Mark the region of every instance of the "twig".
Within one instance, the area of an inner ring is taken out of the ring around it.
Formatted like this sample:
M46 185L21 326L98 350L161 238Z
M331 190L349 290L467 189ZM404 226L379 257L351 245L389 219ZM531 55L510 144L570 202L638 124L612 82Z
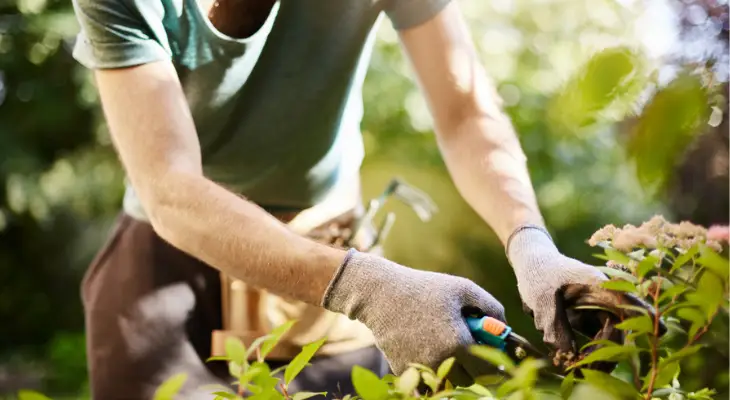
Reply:
M286 385L284 383L280 383L280 386L282 390L282 392L287 400L291 399L287 391Z
M717 315L719 311L719 306L713 313L704 327L697 332L693 338L688 338L688 342L686 346L684 347L687 347L691 345L698 340L707 332L714 319Z
M655 383L658 373L658 352L659 322L661 318L661 311L658 304L659 294L661 284L662 276L659 274L656 284L656 288L652 296L654 301L654 306L656 313L654 320L654 330L651 344L652 366L651 374L647 392L645 397L647 400L651 399Z

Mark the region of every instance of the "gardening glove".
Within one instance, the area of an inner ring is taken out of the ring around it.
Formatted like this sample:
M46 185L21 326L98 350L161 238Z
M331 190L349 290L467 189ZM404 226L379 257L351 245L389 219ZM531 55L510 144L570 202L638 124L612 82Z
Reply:
M543 341L561 352L577 355L578 349L574 332L580 332L592 339L607 339L619 343L623 342L623 333L613 326L622 319L641 315L645 309L653 318L654 310L650 305L633 295L604 289L599 285L608 278L596 268L561 254L544 228L538 226L526 225L519 228L508 239L506 249L508 258L515 272L519 292L526 310L533 316L536 327L544 334ZM576 310L581 306L589 306L600 307L604 311L588 310ZM660 336L667 329L660 323ZM629 305L637 308L628 309L619 305Z
M321 306L331 311L344 314L363 323L373 332L377 346L384 354L394 374L402 374L410 363L419 363L435 369L446 359L453 356L457 359L448 378L455 385L470 385L475 378L495 371L487 363L478 361L468 354L468 347L476 344L464 317L473 314L490 316L505 322L503 306L492 296L470 280L446 274L411 269L374 255L350 250L326 291Z

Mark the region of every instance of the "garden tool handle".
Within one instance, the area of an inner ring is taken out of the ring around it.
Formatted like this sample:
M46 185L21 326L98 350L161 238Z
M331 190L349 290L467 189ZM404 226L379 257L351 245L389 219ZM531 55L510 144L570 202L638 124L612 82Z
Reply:
M472 334L478 343L486 345L505 351L507 338L512 332L512 328L501 321L489 316L485 316L481 317L467 317L466 321Z

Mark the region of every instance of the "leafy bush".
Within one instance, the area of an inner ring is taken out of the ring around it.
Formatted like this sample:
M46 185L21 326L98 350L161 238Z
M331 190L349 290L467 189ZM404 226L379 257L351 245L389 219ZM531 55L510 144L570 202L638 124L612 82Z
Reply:
M495 366L496 375L480 377L471 387L453 387L446 377L456 360L447 358L436 370L415 363L399 376L387 375L381 379L369 370L356 366L350 375L357 394L344 396L341 400L438 399L528 399L545 398L584 399L694 399L699 400L712 399L716 392L711 388L689 391L683 389L681 367L684 361L698 354L705 347L727 349L729 336L725 333L717 334L728 315L728 260L721 243L727 243L727 228L706 229L686 222L671 224L658 216L638 227L627 225L622 228L609 225L596 232L588 242L591 246L602 248L604 253L596 256L606 261L606 266L597 267L611 278L602 285L612 293L627 292L644 299L655 308L654 314L630 304L619 307L640 311L640 315L620 320L616 327L624 331L621 343L606 340L588 341L574 360L562 370L565 376L549 373L549 361L530 358L517 362L499 350L485 346L472 346L472 354ZM325 340L310 343L287 365L272 371L264 359L296 321L275 328L270 334L258 339L247 348L237 339L228 338L225 357L214 357L209 360L226 360L235 390L228 387L209 387L215 399L300 400L327 394L305 392L289 393L288 386L307 365ZM173 399L188 378L183 373L171 377L157 389L155 400ZM587 367L597 362L615 362L617 367L611 375ZM20 400L42 400L47 398L37 393L27 391L19 394ZM548 376L561 378L559 387L548 384ZM660 324L668 328L666 335L659 334Z

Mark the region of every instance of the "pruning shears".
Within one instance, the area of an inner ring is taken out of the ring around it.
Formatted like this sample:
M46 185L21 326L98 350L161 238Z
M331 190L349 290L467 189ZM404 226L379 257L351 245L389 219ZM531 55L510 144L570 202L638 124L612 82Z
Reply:
M478 344L486 345L503 351L511 358L518 360L518 361L528 357L542 359L546 358L545 354L538 349L523 337L515 333L510 326L499 320L488 316L480 317L467 317L466 321L471 332Z
M504 352L512 359L518 362L529 357L534 359L547 360L547 356L533 345L525 338L515 333L510 326L503 322L492 317L486 316L480 317L467 317L466 321L473 336L478 344L485 345L498 349ZM541 370L540 374L546 376L561 379L565 377L553 368L549 368L549 370Z

